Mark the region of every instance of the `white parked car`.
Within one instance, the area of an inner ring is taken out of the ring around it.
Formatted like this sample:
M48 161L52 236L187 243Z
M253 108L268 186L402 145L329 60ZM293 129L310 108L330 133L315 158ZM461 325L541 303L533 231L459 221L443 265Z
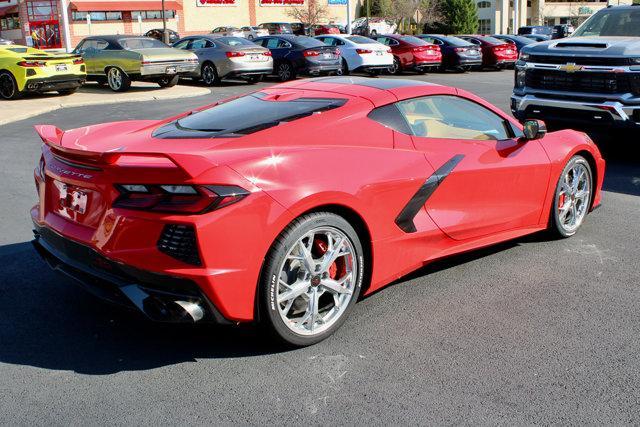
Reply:
M250 40L252 40L255 38L269 35L269 31L267 29L258 27L259 26L245 26L240 29L242 32L244 37Z
M370 17L368 21L369 33L367 34L367 17L362 17L352 21L351 30L353 34L362 35L370 35L372 36L386 34L395 34L397 27L397 25L391 21L384 18Z
M362 71L370 74L375 75L382 71L386 71L389 67L393 66L394 58L389 47L372 39L358 35L338 35L330 34L317 36L315 38L331 46L335 46L339 48L342 56L343 74L347 74L356 71Z
M225 26L221 27L218 27L214 29L211 33L211 34L220 36L235 37L244 37L244 35L243 31L236 27L232 27Z

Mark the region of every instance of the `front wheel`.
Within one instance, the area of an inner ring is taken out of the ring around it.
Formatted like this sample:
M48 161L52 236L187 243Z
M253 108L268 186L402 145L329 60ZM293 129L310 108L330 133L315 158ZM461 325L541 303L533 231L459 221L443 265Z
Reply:
M590 208L591 199L593 190L593 183L591 167L586 159L581 156L577 155L571 158L563 170L556 187L554 202L552 208L552 230L562 237L569 237L575 234L583 222Z
M15 79L11 73L7 71L2 71L4 72L0 72L0 97L6 100L13 100L19 98L21 94L18 88L17 83Z
M262 320L271 332L282 341L295 346L307 346L318 342L328 337L344 323L357 299L361 290L364 266L363 250L356 231L343 217L327 212L307 214L295 220L282 233L275 242L266 258L261 281L261 298Z
M167 88L175 86L178 82L179 80L179 76L177 75L173 75L175 76L169 76L161 78L157 81L158 85L162 88Z

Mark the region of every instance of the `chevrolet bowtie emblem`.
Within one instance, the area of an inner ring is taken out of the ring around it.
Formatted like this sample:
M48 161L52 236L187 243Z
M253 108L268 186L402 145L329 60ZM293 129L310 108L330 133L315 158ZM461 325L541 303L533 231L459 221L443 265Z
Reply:
M577 65L574 63L568 63L560 66L559 69L568 73L571 73L579 71L583 69L583 66L579 65Z

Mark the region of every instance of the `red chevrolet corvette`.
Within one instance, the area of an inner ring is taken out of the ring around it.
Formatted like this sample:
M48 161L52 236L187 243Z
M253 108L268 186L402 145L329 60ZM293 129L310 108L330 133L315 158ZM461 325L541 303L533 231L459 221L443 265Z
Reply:
M35 178L39 201L30 212L35 226L35 247L48 263L100 297L137 308L154 320L232 323L259 321L290 345L308 345L326 338L344 322L360 294L369 294L433 260L547 229L566 237L575 234L587 214L600 203L605 163L595 145L585 134L569 130L546 134L542 121L527 121L524 126L478 97L455 88L405 80L335 77L291 82L221 102L163 120L116 122L63 131L47 124L36 127L44 143Z

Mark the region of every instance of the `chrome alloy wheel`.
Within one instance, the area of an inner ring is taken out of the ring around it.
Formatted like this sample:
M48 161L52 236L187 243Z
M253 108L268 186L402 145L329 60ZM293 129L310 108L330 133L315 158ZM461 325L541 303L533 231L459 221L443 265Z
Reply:
M586 215L589 208L591 188L591 176L584 162L577 162L567 170L561 180L560 187L557 193L557 223L568 233L573 233L579 228Z
M344 313L352 298L358 277L356 252L350 239L341 231L333 227L320 227L311 230L295 242L289 249L279 268L279 279L276 287L277 293L276 301L281 319L290 330L298 334L308 336L320 334L331 327Z
M123 78L122 73L119 69L114 67L109 69L107 77L109 86L112 90L117 91L122 87L123 82Z

